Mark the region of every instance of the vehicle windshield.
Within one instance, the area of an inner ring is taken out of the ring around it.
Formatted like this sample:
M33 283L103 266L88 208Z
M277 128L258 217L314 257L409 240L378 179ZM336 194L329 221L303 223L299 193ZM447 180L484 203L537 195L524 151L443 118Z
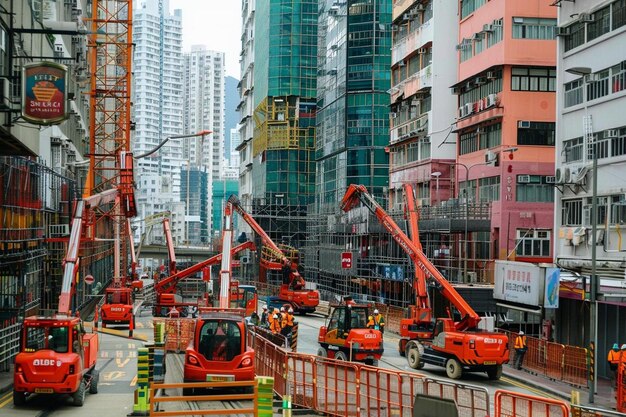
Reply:
M106 297L106 303L109 304L130 304L128 300L128 297L129 293L125 291L110 291L112 292L107 292Z
M68 327L43 327L27 326L25 329L25 346L24 350L27 352L33 352L45 349L53 350L58 353L67 353L69 344L69 334Z
M236 322L224 320L205 320L200 332L198 350L207 360L220 361L231 361L233 358L242 353L242 337L240 329Z

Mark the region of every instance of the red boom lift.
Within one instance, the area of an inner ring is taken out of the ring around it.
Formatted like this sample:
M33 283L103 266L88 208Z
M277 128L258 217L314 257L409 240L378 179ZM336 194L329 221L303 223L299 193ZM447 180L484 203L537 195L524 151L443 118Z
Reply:
M235 195L230 195L228 201L232 206L259 236L264 244L279 261L287 273L288 279L283 281L280 287L279 293L277 297L272 297L272 304L287 304L291 305L294 311L301 314L312 313L319 304L319 292L315 290L309 290L305 289L305 281L298 271L296 262L285 255L283 251L273 242L267 234L254 219L242 207L239 200Z
M71 305L76 289L76 276L78 272L80 243L85 227L92 217L89 211L108 204L115 203L127 218L136 215L133 186L132 153L121 152L120 165L120 182L117 187L82 199L76 202L68 246L64 261L64 268L62 285L57 313L51 317L30 316L24 320L21 338L21 349L15 359L13 386L13 401L16 406L24 405L27 395L37 393L71 394L75 406L83 406L86 391L95 394L98 390L98 373L95 369L99 346L97 333L86 334L80 317L73 315Z
M416 279L424 281L418 284L418 305L412 309L411 325L403 321L406 326L399 344L400 352L406 354L409 365L415 369L420 369L427 363L445 368L448 376L453 379L461 378L463 372L486 372L490 379L499 379L502 373L502 365L508 362L508 337L503 334L483 331L477 327L481 319L424 254L372 197L364 185L350 185L341 202L341 208L347 212L362 202L377 218L412 260L416 268L421 268L433 279L443 295L461 313L461 320L456 322L451 318L438 318L432 331L428 328L418 328L417 324L425 324L428 316L432 315L423 274L417 275ZM413 239L417 240L416 224Z

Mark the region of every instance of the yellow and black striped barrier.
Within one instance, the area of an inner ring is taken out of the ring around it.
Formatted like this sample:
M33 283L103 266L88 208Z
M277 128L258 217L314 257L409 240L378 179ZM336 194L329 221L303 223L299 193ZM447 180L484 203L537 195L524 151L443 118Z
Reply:
M134 394L134 399L133 412L129 415L136 416L145 416L149 415L148 404L149 406L149 386L150 372L149 355L150 353L148 348L139 348L137 356L137 365L138 369L137 374L137 388Z
M297 350L298 329L298 322L294 323L293 327L291 331L290 344L290 346L293 352L296 352Z

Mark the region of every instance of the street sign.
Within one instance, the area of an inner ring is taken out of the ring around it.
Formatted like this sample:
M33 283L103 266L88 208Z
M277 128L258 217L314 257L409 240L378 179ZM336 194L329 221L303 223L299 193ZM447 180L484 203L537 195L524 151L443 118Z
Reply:
M90 285L92 285L95 281L94 277L91 275L86 275L84 278L84 280L85 284Z
M350 269L352 266L352 253L350 252L342 252L341 257L341 265L343 269Z

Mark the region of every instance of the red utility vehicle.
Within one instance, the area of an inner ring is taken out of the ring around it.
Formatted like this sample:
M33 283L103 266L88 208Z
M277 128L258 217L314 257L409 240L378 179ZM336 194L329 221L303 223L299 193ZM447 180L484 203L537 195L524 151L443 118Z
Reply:
M422 251L414 242L418 240L417 231L417 220L413 218L413 240L409 239L402 230L367 191L364 185L350 185L341 202L341 207L346 213L361 202L373 213L412 260L416 268L420 268L425 274L416 274L418 293L417 305L412 310L412 318L402 321L401 338L399 348L401 354L406 354L409 365L415 369L420 369L427 363L445 368L448 378L459 379L464 372L486 372L490 379L500 379L502 372L502 365L508 362L509 353L507 336L499 333L483 331L477 327L481 319L477 314L438 270L426 257ZM426 290L426 275L433 280L443 295L460 314L461 318L457 323L451 318L438 318L433 327L429 321L432 314Z
M128 326L129 332L129 337L133 337L133 332L135 325L135 319L133 309L133 289L125 287L110 287L105 290L105 301L100 310L100 318L102 323L102 327L105 328L111 324L124 324Z
M311 290L305 289L305 281L298 271L298 266L294 259L287 256L270 238L267 234L254 219L243 208L237 196L231 195L228 200L231 205L259 236L263 244L267 249L278 261L279 267L284 269L284 279L277 296L271 297L270 303L275 304L288 304L292 306L294 312L304 314L314 312L319 303L319 292L316 290Z
M346 303L332 306L333 310L325 326L320 327L318 338L320 346L317 352L318 356L333 358L338 360L363 362L369 365L377 366L384 351L382 333L378 330L367 328L369 309L367 305L358 305L351 301L346 301Z

